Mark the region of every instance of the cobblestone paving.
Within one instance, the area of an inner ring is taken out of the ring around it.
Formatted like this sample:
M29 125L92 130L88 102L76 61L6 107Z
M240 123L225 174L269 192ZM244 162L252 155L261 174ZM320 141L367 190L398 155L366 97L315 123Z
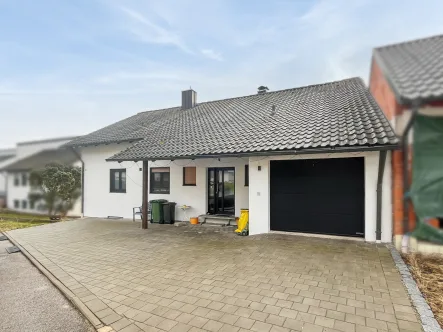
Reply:
M47 225L9 232L14 238L85 303L102 322L117 331L228 332L260 331L282 332L295 331L330 332L423 331L388 249L384 246L351 241L333 240L273 234L245 237L236 236L231 230L221 228L194 226L149 225L149 230L141 230L139 222L116 220L87 219Z

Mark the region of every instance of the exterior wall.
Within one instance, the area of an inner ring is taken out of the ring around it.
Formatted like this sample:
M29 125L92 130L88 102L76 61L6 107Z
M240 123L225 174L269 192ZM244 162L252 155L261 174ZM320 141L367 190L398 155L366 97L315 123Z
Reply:
M142 202L142 172L138 169L142 167L142 162L124 162L120 163L114 162L107 162L106 159L130 146L127 144L112 144L110 145L81 148L80 153L85 166L84 175L84 215L88 217L98 217L105 218L109 216L118 216L126 218L132 218L132 211L133 207L141 206ZM110 169L126 168L126 193L110 193Z
M142 206L142 188L143 172L139 170L142 166L142 162L124 162L120 163L114 162L107 162L105 159L130 146L124 144L81 148L81 155L85 164L84 215L91 217L98 217L117 216L125 218L132 218L132 208ZM248 163L248 159L234 158L221 158L220 161L216 159L161 161L149 162L149 167L170 167L170 194L152 194L148 192L148 200L163 199L177 203L176 214L176 220L184 220L185 216L178 206L187 205L192 207L186 212L187 218L207 213L207 167L235 167L235 213L238 217L241 208L249 207L248 194L248 187L244 187L244 166ZM126 193L110 193L110 169L126 168ZM183 170L184 166L196 166L196 186L183 186Z
M395 96L388 83L384 77L382 72L378 65L374 59L372 59L369 88L371 93L385 114L388 120L390 120L391 124L395 131L395 123L394 118L403 112L403 107L397 103Z
M378 172L379 152L363 152L359 153L345 153L323 154L284 156L262 157L252 157L249 161L249 180L250 218L249 229L251 235L270 232L270 160L305 159L347 158L358 157L364 157L365 163L365 240L372 242L376 240L376 213L377 209L376 200L376 195ZM382 206L382 242L392 242L392 225L391 220L392 210L391 198L389 189L391 185L390 168L388 164L385 169L385 173L383 185L384 192ZM392 158L388 152L388 161ZM261 171L258 170L258 166L261 166ZM321 202L319 202L319 208L321 208Z
M22 173L14 173L10 172L12 173L8 173L7 179L8 183L7 182L8 190L7 203L7 207L13 210L24 212L34 212L33 210L29 210L29 202L28 205L28 209L22 209L22 200L28 201L28 196L30 191L29 182L27 186L22 186ZM19 199L20 205L19 209L14 208L14 201ZM18 187L14 185L14 180L17 175L20 179ZM26 173L27 177L29 175Z
M0 172L0 197L2 197L6 195L6 181L7 173L5 172Z
M370 76L370 91L390 122L398 136L401 137L411 116L411 111L397 102L394 94L375 60L373 58ZM395 235L401 235L405 232L403 228L403 219L404 215L403 206L404 191L403 176L403 154L402 150L397 150L392 153L391 167L392 181L393 226ZM441 103L435 103L431 105L426 105L419 110L419 113L428 116L443 116L443 108ZM412 146L414 133L411 129L408 141L408 146L409 150L408 157L409 169L412 173L412 163L413 151ZM409 230L415 229L415 217L413 209L410 203L409 224ZM411 173L408 177L411 178Z
M240 209L249 207L249 187L245 186L245 165L248 164L248 158L220 158L220 161L216 159L180 160L172 161L163 161L149 162L149 168L154 167L170 167L170 194L148 194L148 199L167 199L165 200L176 202L177 206L188 205L192 207L186 213L187 218L194 217L207 213L208 207L208 173L207 169L211 167L235 167L235 215L240 216ZM183 186L183 166L196 166L196 186ZM176 208L176 220L186 220L185 216L181 210Z
M372 63L370 77L370 91L395 130L396 134L400 136L403 132L410 112L405 112L405 109L397 101L394 94L375 60L372 58ZM403 154L401 150L392 151L391 165L392 183L391 195L393 215L392 217L394 234L403 234L403 199L404 195L403 190Z
M29 180L29 173L17 172L9 172L7 178L8 193L7 198L7 207L12 210L29 213L39 213L46 214L47 212L46 210L42 210L38 208L39 203L36 203L34 209L30 209L29 195L32 191ZM68 212L68 216L81 216L81 196L76 202L72 210ZM27 178L28 178L26 187L22 183L22 174L26 174ZM14 201L19 199L20 206L17 210L14 206ZM19 184L17 187L14 183L14 180L17 175L19 178ZM25 208L22 207L22 202L27 200L27 207ZM81 162L77 162L73 165L77 166L81 166Z

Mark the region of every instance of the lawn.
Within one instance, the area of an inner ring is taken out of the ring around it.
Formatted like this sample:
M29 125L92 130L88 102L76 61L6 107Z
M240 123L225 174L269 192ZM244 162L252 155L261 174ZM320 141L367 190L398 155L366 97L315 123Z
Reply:
M0 232L16 229L43 225L51 222L48 217L49 216L43 215L37 215L33 214L21 213L4 209L0 209Z
M438 323L443 326L443 255L426 255L417 253L413 253L408 255L404 255L403 257L410 268L412 274L420 290L426 299L432 310Z

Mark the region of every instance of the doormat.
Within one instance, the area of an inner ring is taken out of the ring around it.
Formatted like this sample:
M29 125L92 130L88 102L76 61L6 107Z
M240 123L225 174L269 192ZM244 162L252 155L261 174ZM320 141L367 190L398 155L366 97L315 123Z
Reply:
M18 247L14 246L10 247L7 247L6 250L9 254L14 253L20 252L20 249Z
M9 239L5 236L5 235L1 235L0 237L0 241L5 241Z

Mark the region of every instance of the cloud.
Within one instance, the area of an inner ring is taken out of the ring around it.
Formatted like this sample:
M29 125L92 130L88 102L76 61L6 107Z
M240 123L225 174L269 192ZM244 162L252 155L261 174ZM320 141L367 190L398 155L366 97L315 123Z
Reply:
M264 85L276 90L357 76L368 79L372 47L440 33L443 27L440 15L443 10L443 0L428 0L426 7L415 0L346 0L274 1L270 7L257 0L254 7L237 0L172 0L168 1L110 0L80 1L70 5L62 1L41 0L24 8L20 1L7 1L0 12L0 109L8 115L2 118L1 146L39 137L40 133L49 131L55 136L66 131L73 134L87 133L140 111L180 105L180 91L191 86L198 91L199 101L213 100L256 93L257 86ZM420 24L410 25L417 17L427 17ZM29 20L31 16L38 20L39 24Z
M204 56L210 59L216 60L218 61L222 61L224 60L222 54L211 49L202 49L201 52Z
M139 12L128 7L120 6L119 9L129 20L126 29L140 40L147 43L157 44L172 45L187 53L193 53L181 38L178 33L172 30L155 23Z

